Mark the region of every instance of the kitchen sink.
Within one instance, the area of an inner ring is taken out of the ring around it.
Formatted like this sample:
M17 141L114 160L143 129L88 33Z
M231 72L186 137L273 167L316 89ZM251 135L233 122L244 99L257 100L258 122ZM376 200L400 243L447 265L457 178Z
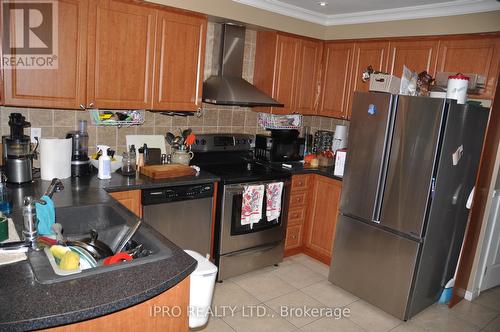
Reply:
M98 204L94 205L73 207L56 208L56 222L62 224L64 236L70 240L80 239L88 237L91 229L97 230L98 234L98 239L112 247L113 242L118 234L126 228L131 227L135 219L130 220L130 214L122 208L112 205ZM143 224L131 239L143 244L143 248L151 250L152 254L148 256L135 259L131 261L106 266L98 265L97 267L84 270L80 273L62 276L55 273L44 251L29 251L28 258L34 272L36 280L41 283L46 284L75 279L121 269L128 268L164 259L169 257L173 254L170 249L161 243L161 242L149 227Z

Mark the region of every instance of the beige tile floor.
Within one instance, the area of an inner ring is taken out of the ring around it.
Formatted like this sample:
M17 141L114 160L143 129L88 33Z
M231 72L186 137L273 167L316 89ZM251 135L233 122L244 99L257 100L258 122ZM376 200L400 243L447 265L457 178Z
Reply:
M297 331L320 332L364 332L368 331L381 332L472 331L500 332L500 287L484 292L475 302L463 301L451 310L445 306L436 304L425 310L409 321L403 322L360 299L327 281L329 267L305 255L300 254L285 259L279 267L269 267L227 280L216 284L213 302L213 316L206 327L198 331L209 332L244 332L249 331L264 332ZM298 308L350 308L350 316L337 319L333 317L303 317L283 314L280 310L283 306Z

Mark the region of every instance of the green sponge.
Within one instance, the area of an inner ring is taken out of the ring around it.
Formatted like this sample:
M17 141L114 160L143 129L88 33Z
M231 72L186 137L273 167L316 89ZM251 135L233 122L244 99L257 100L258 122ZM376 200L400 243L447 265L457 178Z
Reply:
M0 211L0 242L7 240L9 238L8 225L8 220Z

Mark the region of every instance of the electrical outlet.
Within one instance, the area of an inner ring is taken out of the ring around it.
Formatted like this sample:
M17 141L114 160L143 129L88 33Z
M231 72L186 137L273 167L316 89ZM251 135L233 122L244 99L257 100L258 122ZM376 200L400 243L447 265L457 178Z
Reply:
M39 140L41 137L41 128L33 128L32 126L30 134L31 139L31 143L36 143L35 137L38 137Z

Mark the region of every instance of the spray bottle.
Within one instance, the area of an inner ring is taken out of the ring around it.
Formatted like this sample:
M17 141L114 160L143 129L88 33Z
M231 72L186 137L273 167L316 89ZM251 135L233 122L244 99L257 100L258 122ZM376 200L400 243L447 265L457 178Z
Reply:
M98 145L97 147L98 151L101 151L101 155L99 159L98 166L98 178L101 179L110 179L111 177L111 160L107 153L109 146L103 145Z

